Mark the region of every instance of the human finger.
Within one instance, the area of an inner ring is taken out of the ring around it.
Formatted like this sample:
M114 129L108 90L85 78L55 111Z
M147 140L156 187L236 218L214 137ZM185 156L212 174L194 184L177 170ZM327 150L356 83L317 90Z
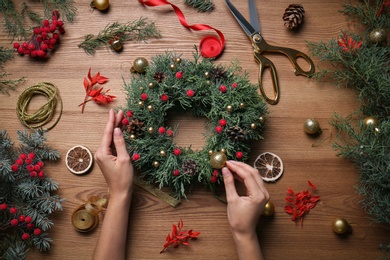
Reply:
M114 130L113 138L114 140L114 144L118 159L125 159L129 158L129 156L127 152L126 146L122 131L121 132L120 128L116 127Z
M238 196L235 185L234 180L233 174L231 172L227 167L223 167L222 169L222 173L225 186L226 196L228 202L233 200Z
M250 172L254 170L250 166L250 170L247 166L249 166L246 164L241 162L231 161L227 161L226 164L229 168L229 169L233 171L240 177L241 177L247 190L249 196L251 194L255 195L259 193L259 191L262 191L254 177L252 172Z
M103 154L108 154L110 151L110 146L112 142L112 135L114 127L115 119L115 112L111 108L109 112L109 117L103 132L103 137L102 135L101 143L99 149L103 149L101 150L105 153Z
M245 163L239 162L234 161L234 163L237 163L242 169L251 174L254 178L256 182L262 191L265 192L266 190L263 179L261 178L260 174L257 169L256 169L249 165ZM237 175L237 177L235 178L239 179L240 177L241 181L243 181L242 178Z
M123 110L119 110L117 114L116 113L115 122L115 127L119 127L121 124L123 117L124 113Z

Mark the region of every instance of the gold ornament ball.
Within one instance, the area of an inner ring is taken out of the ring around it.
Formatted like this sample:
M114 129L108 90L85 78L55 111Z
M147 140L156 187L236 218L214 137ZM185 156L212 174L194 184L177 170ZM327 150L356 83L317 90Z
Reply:
M152 112L154 109L155 108L151 105L148 105L147 107L148 111Z
M321 133L321 130L320 125L317 120L313 119L307 119L304 124L303 128L306 133L311 135Z
M210 80L207 80L206 83L209 87L211 84L212 84Z
M275 209L275 207L272 201L267 201L269 202L265 205L262 215L265 216L269 217L274 215Z
M261 124L265 122L265 118L261 116L260 118L259 116L259 121Z
M370 126L374 127L378 125L378 120L377 118L372 116L369 116L364 118L364 123L366 126Z
M155 86L156 85L152 82L151 81L148 85L149 90L150 89L153 89Z
M148 129L148 133L152 134L154 132L154 128L153 127L149 127Z
M204 74L205 78L208 78L206 79L210 78L210 72L205 72Z
M385 30L383 29L374 29L369 35L369 39L371 43L378 44L386 44L387 40L387 34Z
M335 233L340 234L345 234L351 230L351 228L349 224L344 218L338 217L332 221L332 228Z
M245 109L246 108L246 104L244 103L240 103L239 105L240 109Z
M111 44L112 48L116 51L121 51L123 48L123 46L120 40L118 39L116 40L114 40Z
M170 64L170 66L169 66L172 71L176 70L176 65L174 64Z
M138 88L142 91L144 91L145 88L142 86Z
M133 135L133 134L129 136L130 140L134 140L136 138L135 135Z
M159 167L160 163L158 161L154 161L156 162L153 162L153 166L156 168Z
M180 58L176 58L175 61L176 64L180 64L182 61L182 59Z
M226 149L222 148L220 151L225 154L226 154Z
M226 109L228 112L232 112L233 108L231 105L228 105L226 108Z
M133 63L133 68L136 72L140 73L144 73L146 69L147 66L149 65L148 60L142 57L139 57L135 59Z
M91 7L94 8L98 9L98 10L102 11L106 10L109 6L109 0L93 0L91 3Z
M160 156L162 157L166 156L166 152L163 150L160 151Z
M376 134L379 134L380 133L380 129L377 127L376 126L374 130Z
M213 150L209 150L208 153L210 156L215 152Z
M222 152L215 152L210 156L210 160L211 166L215 169L219 169L223 168L227 160L227 156Z
M253 130L257 128L257 124L253 123L252 123L250 127L252 128L250 129L254 129Z
M138 103L139 107L143 107L144 105L144 101L139 101Z

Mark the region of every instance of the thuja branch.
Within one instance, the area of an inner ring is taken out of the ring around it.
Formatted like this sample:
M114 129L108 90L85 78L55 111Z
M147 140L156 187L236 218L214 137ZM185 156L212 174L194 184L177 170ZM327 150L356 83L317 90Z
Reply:
M3 79L8 76L9 76L9 74L2 72L0 72L0 92L3 94L9 94L9 90L13 90L19 84L25 80L24 77L15 80L9 79ZM6 62L14 57L14 51L11 49L7 49L0 46L0 70L3 70L5 62Z
M188 5L197 9L201 12L209 12L213 10L214 8L214 4L212 0L184 0L184 3Z
M86 53L91 55L95 53L97 48L104 46L109 47L111 42L114 40L118 40L122 42L134 40L139 42L144 41L149 38L157 38L161 37L160 33L156 27L154 22L150 22L145 18L140 18L139 20L131 21L123 24L116 22L107 25L103 30L99 32L97 36L90 34L86 35L84 41L77 46L83 48Z

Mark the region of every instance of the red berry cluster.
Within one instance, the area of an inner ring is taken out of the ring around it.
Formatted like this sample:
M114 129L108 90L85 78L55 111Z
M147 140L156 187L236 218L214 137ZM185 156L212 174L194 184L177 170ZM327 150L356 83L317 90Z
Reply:
M36 236L37 236L41 235L42 231L40 228L36 228L36 227L32 220L33 220L31 216L26 216L22 214L18 215L18 209L15 207L11 207L8 212L9 212L10 216L9 227L18 227L22 230L22 234L21 236L22 240L28 240L32 234ZM1 205L0 203L0 211L7 212L8 206L6 203L2 203Z
M35 153L30 153L26 155L27 154L21 153L23 154L20 154L18 160L17 158L15 162L11 167L12 172L16 172L20 170L25 169L28 171L29 175L32 179L36 177L41 178L45 177L45 175L44 171L42 171L44 164L42 161L38 161L37 162Z
M33 30L33 34L32 38L28 41L21 43L15 42L14 45L15 50L21 55L29 55L34 58L42 58L46 57L48 52L53 49L55 45L59 43L60 38L60 34L64 34L65 30L63 27L63 21L59 19L60 15L58 11L56 10L52 12L52 17L51 22L48 20L44 20L41 26L35 27Z
M212 183L216 183L218 179L219 173L219 171L218 170L214 170L212 174L212 176L210 180Z

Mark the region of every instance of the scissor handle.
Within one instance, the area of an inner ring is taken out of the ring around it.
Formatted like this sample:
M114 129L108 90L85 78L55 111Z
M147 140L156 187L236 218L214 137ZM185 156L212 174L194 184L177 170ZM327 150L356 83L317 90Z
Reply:
M278 80L277 73L274 64L268 59L260 54L255 52L254 55L259 64L259 69L258 82L260 91L266 102L272 105L276 105L279 101L280 94ZM263 73L267 68L270 70L273 87L274 94L274 98L273 99L268 97L265 92L262 83L262 77Z

